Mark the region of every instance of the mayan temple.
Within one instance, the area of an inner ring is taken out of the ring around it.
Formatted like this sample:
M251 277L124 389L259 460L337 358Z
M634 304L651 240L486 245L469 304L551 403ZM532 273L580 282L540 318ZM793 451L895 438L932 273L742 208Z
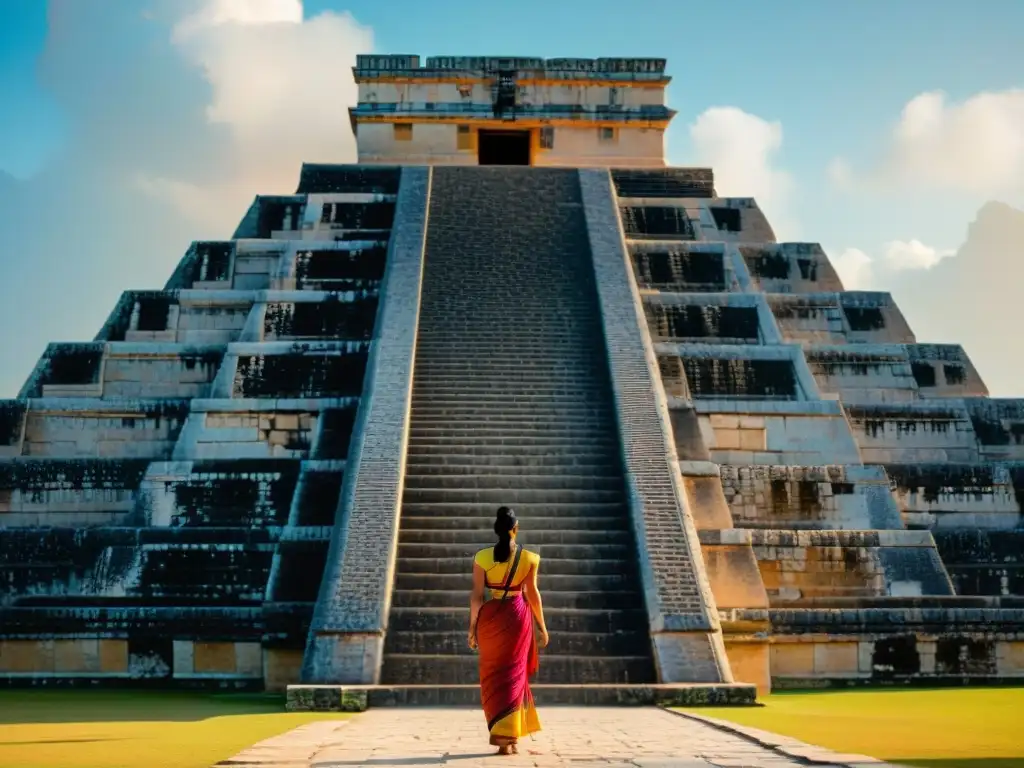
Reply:
M285 690L292 708L478 702L476 657L466 645L472 553L492 543L495 507L511 504L522 521L521 542L542 556L540 584L552 640L542 657L536 695L542 703L749 702L757 690L887 682L980 682L1024 677L1024 400L992 399L965 351L956 344L920 344L888 293L847 291L817 243L779 243L754 199L718 197L711 169L666 167L663 136L671 119L664 60L371 56L357 60L358 105L350 110L359 163L303 166L295 195L257 196L230 240L194 242L162 290L127 290L92 342L51 343L15 400L0 401L0 678L6 685L140 685Z

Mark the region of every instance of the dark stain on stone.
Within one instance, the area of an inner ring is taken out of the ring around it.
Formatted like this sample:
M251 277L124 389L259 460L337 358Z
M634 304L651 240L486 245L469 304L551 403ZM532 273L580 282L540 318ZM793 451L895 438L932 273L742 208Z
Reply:
M0 400L0 446L14 446L20 442L28 403L24 400Z
M933 533L937 549L947 569L959 595L1024 596L1024 530L950 530L936 529Z
M885 319L882 310L877 307L868 307L848 306L844 304L842 309L853 332L867 332L885 329Z
M934 388L936 385L936 371L933 364L926 362L915 362L911 362L911 371L917 385L922 388Z
M788 280L791 274L792 264L790 258L784 253L745 247L741 247L740 251L752 274L757 278L777 280Z
M710 170L700 169L665 168L655 170L613 169L611 173L617 196L625 198L709 198L714 197L713 175Z
M920 657L917 648L917 640L915 635L895 635L890 637L882 638L875 641L872 657L872 676L878 678L890 678L895 676L912 675L919 674L921 666Z
M223 282L230 280L231 263L234 250L234 243L230 241L202 241L195 244L194 255L194 260L191 277L191 282Z
M178 526L246 527L281 526L286 523L299 472L299 461L283 459L279 460L251 460L247 462L206 462L195 465L191 477L186 481L173 484L177 508L171 523Z
M378 231L391 229L393 222L395 210L395 204L391 202L371 202L365 203L335 202L333 203L324 203L321 216L321 223L328 224L335 228L349 230Z
M173 638L150 635L135 635L128 638L128 660L130 676L134 678L169 678L173 676L174 668Z
M735 233L741 231L741 212L739 208L719 207L711 207L710 211L714 219L716 226L719 231L725 231Z
M276 197L261 197L259 203L256 239L271 239L273 232L286 231L293 231L300 228L306 205L299 198Z
M940 675L993 675L997 673L995 646L992 641L963 637L938 637L936 643L936 673Z
M393 195L398 193L401 176L401 169L394 167L382 167L378 168L363 166L307 164L303 166L296 194L334 194L369 193Z
M816 259L802 258L797 258L796 263L802 280L810 282L816 282L818 278L818 263Z
M323 460L332 459L343 459L347 458L357 412L356 406L345 408L331 408L323 410L320 416L321 423L320 427L321 431L314 458Z
M0 463L0 490L22 490L31 493L40 493L47 490L73 490L94 489L133 490L137 489L149 464L149 459L27 459Z
M331 472L309 471L303 477L298 505L298 526L330 526L334 525L343 479L343 472Z
M693 228L684 208L673 206L645 206L641 207L623 206L620 211L626 237L636 239L669 239L694 240Z
M688 386L692 397L700 398L794 399L797 393L796 380L791 361L785 360L720 359L714 358L687 358L682 361Z
M145 297L137 299L139 307L137 330L144 332L157 332L166 331L168 327L169 312L172 302L172 297L164 295L160 296Z
M383 277L386 264L387 246L384 241L374 246L355 250L316 250L300 251L296 258L296 288L301 289L311 289L344 291L365 289L370 285L376 285Z
M232 606L258 605L262 603L273 556L273 544L250 548L226 547L214 544L151 547L145 550L140 589L136 598L152 605L209 605Z
M378 306L377 296L372 296L346 301L339 300L338 295L329 295L324 301L287 304L268 304L264 322L265 332L276 336L309 339L367 340L372 338Z
M733 340L746 343L757 342L759 338L759 322L756 308L704 305L648 304L644 306L652 331L659 340L673 340L678 341L718 339Z
M952 386L964 384L966 380L966 370L964 365L943 363L943 372L946 384Z
M369 352L365 347L336 354L306 354L250 355L240 356L235 381L235 393L241 397L302 398L360 396Z
M885 468L893 490L922 494L926 502L931 503L938 501L941 495L969 495L979 499L993 493L994 479L991 466L982 464L887 464Z
M700 251L683 251L677 252L657 251L634 252L633 260L638 281L642 287L699 292L719 292L727 289L723 255L719 253Z
M48 350L47 369L43 380L43 384L66 386L95 384L99 382L100 371L104 353L104 343L83 343L81 344L55 344Z
M276 602L316 602L328 554L329 541L287 541L280 544L280 559L275 583L272 592L272 599Z

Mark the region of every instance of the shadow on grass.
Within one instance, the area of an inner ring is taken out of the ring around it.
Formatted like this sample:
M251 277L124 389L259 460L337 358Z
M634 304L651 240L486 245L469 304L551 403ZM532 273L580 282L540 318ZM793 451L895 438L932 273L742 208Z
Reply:
M899 765L917 766L921 768L1024 768L1024 756L1020 757L998 758L956 758L944 759L922 758L903 758L898 761Z
M260 714L284 714L284 696L275 694L215 693L173 691L150 691L22 690L0 690L0 724L28 724L82 722L159 721L192 722L217 717Z
M124 739L112 738L82 738L80 739L50 739L28 740L18 740L0 741L0 746L48 745L69 744L93 743L115 741L121 741Z

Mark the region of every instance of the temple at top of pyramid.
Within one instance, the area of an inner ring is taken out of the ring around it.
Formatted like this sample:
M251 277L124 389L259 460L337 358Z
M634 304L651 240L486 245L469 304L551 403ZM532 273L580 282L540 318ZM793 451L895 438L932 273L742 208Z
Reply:
M663 60L447 58L365 56L356 65L358 165L305 165L295 195L257 196L230 240L193 242L163 290L127 290L93 341L50 344L16 399L0 402L0 677L6 685L138 684L288 690L291 708L478 702L476 659L465 644L472 554L491 544L494 509L510 504L522 520L521 542L541 555L540 584L552 640L541 659L537 699L565 703L750 703L757 689L898 682L998 681L1024 676L1024 533L1024 400L992 398L960 345L919 343L889 293L847 291L817 243L779 243L754 199L717 196L711 170L664 167L665 69Z
M444 165L518 165L592 167L664 167L664 131L674 113L665 105L665 89L669 82L663 59L554 59L475 57L428 57L422 66L418 56L359 56L353 72L358 86L358 103L350 112L360 163Z

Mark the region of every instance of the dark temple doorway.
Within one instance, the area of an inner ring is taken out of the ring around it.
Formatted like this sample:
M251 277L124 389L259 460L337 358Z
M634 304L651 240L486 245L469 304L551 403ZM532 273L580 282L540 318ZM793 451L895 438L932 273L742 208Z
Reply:
M478 161L480 165L530 165L530 132L523 130L480 130L478 137Z

